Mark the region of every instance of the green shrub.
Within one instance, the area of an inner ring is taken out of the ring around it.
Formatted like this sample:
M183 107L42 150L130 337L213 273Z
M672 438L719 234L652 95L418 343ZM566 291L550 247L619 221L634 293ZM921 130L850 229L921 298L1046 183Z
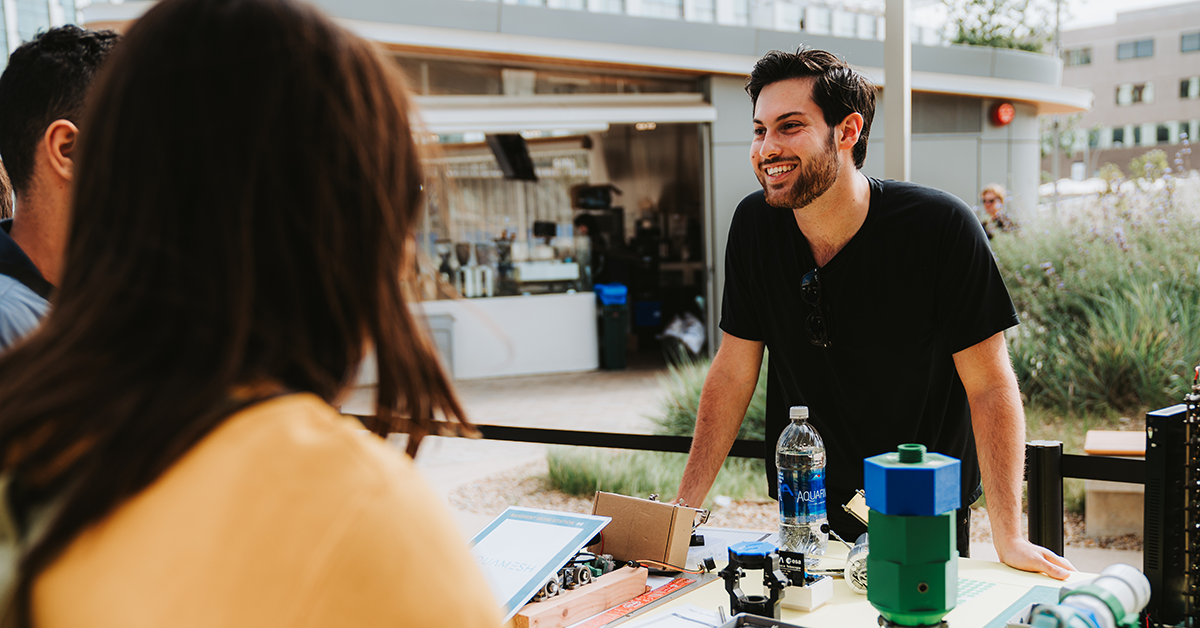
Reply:
M712 361L707 358L691 359L684 357L668 366L666 374L658 378L664 394L663 401L657 416L651 417L657 426L656 434L691 436L694 430L701 390ZM763 440L765 434L767 357L763 357L757 384L737 438L751 440Z
M1007 284L1023 323L1009 338L1015 368L1027 403L1070 414L1077 411L1104 409L1133 412L1179 403L1190 382L1190 367L1200 360L1200 240L1196 235L1200 220L1195 201L1179 193L1173 180L1151 184L1143 180L1061 212L1059 217L1032 221L1019 235L1000 235L992 242Z
M560 446L551 448L548 453L549 478L552 485L567 494L588 497L598 491L603 491L641 497L658 494L663 501L673 500L688 457L680 453L631 451ZM726 460L709 494L708 502L718 495L725 495L735 499L767 499L764 464L761 459L730 458Z
M673 499L686 464L687 455L676 453L610 450L566 447L555 447L548 452L549 478L552 486L571 495L590 496L597 490L644 497L654 493L666 500ZM664 398L657 415L652 417L658 434L688 436L693 435L700 396L711 362L708 358L692 359L683 354L668 366L667 373L659 378ZM762 459L728 458L708 495L709 502L719 494L735 499L767 499L764 463ZM765 432L765 405L766 361L764 357L758 383L739 433L741 439L762 440Z

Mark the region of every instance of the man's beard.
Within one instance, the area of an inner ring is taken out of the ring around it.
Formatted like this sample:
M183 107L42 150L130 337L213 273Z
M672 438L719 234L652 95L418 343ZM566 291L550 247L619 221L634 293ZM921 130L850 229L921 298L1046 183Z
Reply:
M789 187L782 189L768 188L762 168L769 164L764 163L756 173L765 193L766 202L772 206L785 209L799 209L807 206L830 189L837 179L840 169L840 165L833 139L834 131L830 128L825 150L797 166L798 174Z

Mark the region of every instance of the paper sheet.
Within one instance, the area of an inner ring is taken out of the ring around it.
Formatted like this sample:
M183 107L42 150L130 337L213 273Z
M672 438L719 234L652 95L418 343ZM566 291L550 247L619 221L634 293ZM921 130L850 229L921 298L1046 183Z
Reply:
M728 560L728 548L732 545L745 541L765 541L777 545L778 533L707 527L700 527L694 531L702 535L706 541L702 547L689 547L687 563L688 567L694 567L702 563L703 559L710 557L719 562Z
M675 607L632 620L621 628L713 628L718 627L723 623L716 612L707 610L693 604L687 603Z

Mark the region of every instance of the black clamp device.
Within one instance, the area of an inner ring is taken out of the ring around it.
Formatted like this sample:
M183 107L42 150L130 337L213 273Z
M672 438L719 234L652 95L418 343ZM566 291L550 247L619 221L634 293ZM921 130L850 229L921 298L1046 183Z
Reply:
M780 568L780 558L774 546L764 541L739 543L729 547L729 561L727 566L718 573L725 580L725 588L729 592L732 614L747 613L777 619L781 618L780 603L784 596L784 590L789 584L789 578ZM763 585L769 592L770 596L756 595L747 595L740 589L740 578L745 575L744 569L761 569L763 573Z

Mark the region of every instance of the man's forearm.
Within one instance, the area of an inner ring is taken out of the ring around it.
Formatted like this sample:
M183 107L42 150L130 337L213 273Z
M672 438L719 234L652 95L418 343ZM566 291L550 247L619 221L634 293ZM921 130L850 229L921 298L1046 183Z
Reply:
M723 399L710 399L707 404L703 395L698 414L695 432L686 467L680 485L678 497L681 503L696 507L701 507L738 433L747 404L741 404L739 413L737 401L730 395Z
M968 396L978 457L993 535L993 542L999 558L1010 566L1027 571L1041 572L1058 579L1065 579L1073 569L1069 561L1026 540L1021 532L1021 486L1023 482L1025 423L1017 382L1009 360L1003 333L1001 332L954 355L955 363Z
M762 354L761 344L727 337L707 374L701 396L692 445L676 501L695 507L701 507L737 435L756 385Z
M1023 481L1024 459L1025 419L1014 380L1012 386L1000 386L982 395L972 404L973 426L987 507L997 552L1001 553L1015 539L1022 538L1021 527L1021 486Z

